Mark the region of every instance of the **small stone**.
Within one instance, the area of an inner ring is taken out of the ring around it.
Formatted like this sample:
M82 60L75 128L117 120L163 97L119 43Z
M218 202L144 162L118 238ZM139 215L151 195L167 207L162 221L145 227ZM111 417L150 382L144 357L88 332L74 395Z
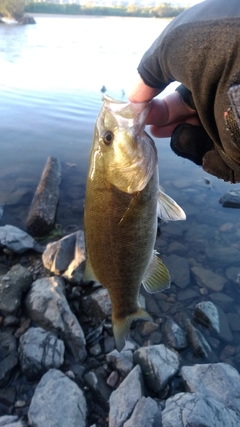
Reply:
M225 278L211 271L201 267L192 267L191 270L196 280L198 285L201 287L206 287L211 289L217 292L222 290L227 281Z
M180 351L185 349L188 347L188 343L186 335L186 333L171 317L167 316L165 316L163 320L162 327L163 336L168 346L176 350Z
M236 352L236 351L235 347L231 346L232 345L228 345L226 346L225 346L220 355L219 358L220 361L223 362L230 357L234 356Z
M107 380L107 384L112 388L115 388L119 380L119 375L117 371L112 371Z
M143 337L150 335L153 332L159 329L159 325L155 323L150 321L147 321L143 323L141 328L141 332L140 332Z

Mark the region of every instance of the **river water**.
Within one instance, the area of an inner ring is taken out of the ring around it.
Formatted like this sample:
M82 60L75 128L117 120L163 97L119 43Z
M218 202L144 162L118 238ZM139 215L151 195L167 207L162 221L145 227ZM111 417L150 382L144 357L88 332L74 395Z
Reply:
M0 226L9 223L23 228L32 198L48 156L55 156L60 159L62 167L62 179L57 222L66 227L83 224L83 213L87 167L95 120L101 105L101 89L104 84L108 94L118 99L127 100L126 95L134 80L137 66L142 55L167 24L167 20L141 18L36 16L36 25L23 26L13 25L0 25L0 199L1 213ZM184 310L192 317L194 305L203 300L210 300L218 303L226 315L225 323L230 324L233 337L229 342L215 337L215 351L220 357L227 344L233 347L231 361L234 366L239 367L240 353L240 295L236 281L240 266L240 229L239 210L223 208L218 199L226 192L234 187L211 176L190 162L176 156L169 147L169 139L156 140L159 157L160 182L166 192L180 204L187 214L187 220L183 222L162 224L157 246L163 256L175 255L187 261L189 269L197 266L212 272L225 279L224 287L199 286L192 275L189 284L184 289L175 284L170 291L170 299L164 308L166 314L172 314ZM179 304L177 310L173 301L174 297ZM174 89L174 84L167 92ZM236 250L229 253L229 248ZM223 253L226 247L226 258Z

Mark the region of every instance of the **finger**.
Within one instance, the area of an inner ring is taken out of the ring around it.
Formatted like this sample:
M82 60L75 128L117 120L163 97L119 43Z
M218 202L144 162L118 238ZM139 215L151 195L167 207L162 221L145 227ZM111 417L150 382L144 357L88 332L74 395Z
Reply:
M196 126L200 126L200 122L197 116L193 116L191 117L184 119L186 120L177 121L167 125L158 127L158 126L151 125L150 127L150 131L153 136L159 138L164 138L171 137L172 133L176 127L177 126L180 124L186 123L191 124Z
M162 91L160 89L152 88L144 83L144 82L140 76L139 74L137 80L137 81L128 96L129 101L134 103L143 102L147 102L151 100Z
M187 119L192 117L196 117L196 111L190 108L183 102L181 97L179 93L175 91L162 99L158 99L152 100L150 109L148 114L146 123L151 124L157 126L164 126L168 124L183 122Z

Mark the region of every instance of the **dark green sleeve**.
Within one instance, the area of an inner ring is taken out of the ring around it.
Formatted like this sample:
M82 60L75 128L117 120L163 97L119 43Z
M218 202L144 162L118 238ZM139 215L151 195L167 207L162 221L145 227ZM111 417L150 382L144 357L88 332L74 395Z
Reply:
M240 103L235 95L235 111L231 97L231 88L240 88L240 0L206 0L185 12L172 21L144 55L139 65L138 70L146 85L163 90L170 82L175 81L182 83L178 90L187 104L196 110L204 129L212 140L219 153L228 166L235 170L240 172L240 133L237 118L240 114Z

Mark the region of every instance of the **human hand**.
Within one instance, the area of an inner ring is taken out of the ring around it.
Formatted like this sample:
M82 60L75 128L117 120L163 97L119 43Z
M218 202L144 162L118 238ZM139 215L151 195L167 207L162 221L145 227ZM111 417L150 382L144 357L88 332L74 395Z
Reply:
M153 136L161 138L170 137L175 129L179 124L188 123L193 125L200 126L200 122L196 112L196 110L190 108L184 103L178 91L176 91L168 95L162 99L152 99L161 92L160 90L152 88L144 83L144 82L140 76L138 76L136 83L128 96L130 102L144 102L151 101L151 105L147 116L146 123L150 125L150 130Z
M130 102L136 102L151 101L151 107L147 119L152 135L158 137L164 137L171 136L171 147L176 154L189 159L200 165L208 172L226 181L235 182L240 182L240 75L239 67L240 53L240 10L235 0L229 0L228 6L224 0L209 0L195 6L179 16L172 21L144 55L138 68L140 76L129 95ZM162 99L152 99L174 80L182 83L175 92ZM235 92L235 99L231 97Z

